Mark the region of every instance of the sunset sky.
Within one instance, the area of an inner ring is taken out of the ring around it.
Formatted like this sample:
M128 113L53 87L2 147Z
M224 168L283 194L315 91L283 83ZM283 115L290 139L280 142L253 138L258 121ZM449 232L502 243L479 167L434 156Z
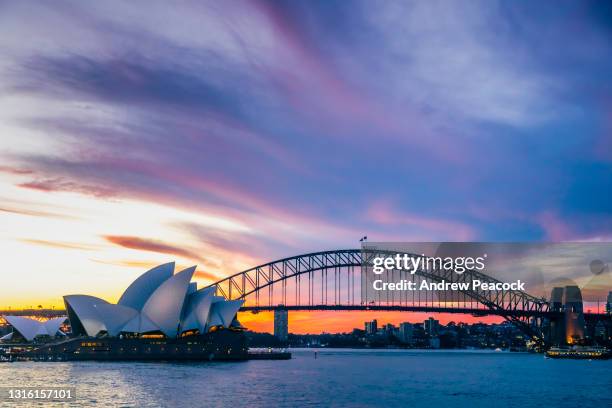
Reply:
M612 6L607 2L398 2L388 1L188 2L17 2L0 2L0 247L3 259L0 309L37 305L62 307L62 294L89 293L114 302L133 279L153 265L175 260L179 266L198 265L197 279L202 285L267 261L310 251L357 247L363 234L376 241L540 241L581 240L610 241L612 235ZM339 330L362 326L363 319L411 320L410 316L330 313L293 314L291 332L319 331L325 321ZM270 328L268 314L242 318L252 328Z

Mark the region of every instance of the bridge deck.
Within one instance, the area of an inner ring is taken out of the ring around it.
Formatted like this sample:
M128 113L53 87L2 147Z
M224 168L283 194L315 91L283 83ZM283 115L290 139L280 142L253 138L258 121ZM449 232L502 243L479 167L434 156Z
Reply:
M510 316L533 317L553 317L561 313L555 312L545 312L533 310L508 310L502 311L480 308L439 307L437 306L415 306L371 305L300 305L290 306L279 305L275 306L269 305L260 305L258 306L243 306L239 311L246 312L254 312L279 310L298 311L392 311L415 312L449 313L462 314L467 314L481 316L487 315Z

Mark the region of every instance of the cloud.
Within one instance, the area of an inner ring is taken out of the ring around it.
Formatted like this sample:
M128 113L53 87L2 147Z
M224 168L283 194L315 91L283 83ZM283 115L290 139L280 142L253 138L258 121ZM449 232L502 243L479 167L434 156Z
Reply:
M96 250L100 247L97 246L80 244L76 243L55 241L35 239L20 239L20 241L31 244L56 248L63 249L71 249L91 251Z
M181 223L175 226L179 230L185 231L198 241L209 248L213 252L226 252L230 254L238 254L249 257L254 260L266 259L271 257L280 252L288 253L295 248L292 248L280 239L262 234L263 230L258 233L229 231L225 231L205 226L195 223Z
M388 202L383 200L380 200L371 205L365 215L375 223L381 225L390 226L402 230L405 236L412 236L416 240L430 241L432 236L436 236L440 240L445 240L468 241L473 240L476 236L474 228L464 223L443 219L439 219L431 218L399 211L393 205ZM420 234L421 238L417 238Z
M103 264L123 266L147 270L151 269L159 265L159 262L150 261L128 260L105 260L92 258L91 260L94 262ZM174 269L179 269L178 267Z
M104 239L109 242L122 247L144 251L152 252L175 255L199 261L208 264L207 260L196 253L184 248L165 243L160 241L130 236L103 236Z
M73 192L90 195L100 198L111 198L117 194L110 189L103 187L90 185L86 185L66 180L62 178L55 178L51 179L39 179L17 184L20 187L47 192Z
M18 208L0 207L0 212L4 212L14 214L29 216L42 217L58 218L73 219L77 217L68 215L55 213L51 212L34 210L26 208Z
M132 268L137 268L143 270L148 270L155 267L159 265L159 262L148 261L130 260L121 260L109 261L98 259L90 259L95 262L104 264L113 265L124 266ZM194 277L215 282L219 280L219 278L217 275L200 270L196 270ZM175 267L175 271L180 271L189 267L186 265L178 265L178 263Z
M214 282L218 281L220 279L217 275L200 270L196 270L195 274L194 272L194 277L197 278L207 280Z
M357 2L349 9L342 3L244 3L239 7L186 3L171 9L152 4L145 12L134 4L79 5L58 3L55 7L8 6L7 33L0 41L5 57L0 65L4 98L0 102L5 166L0 170L25 190L54 193L68 191L104 199L131 199L154 202L238 221L258 234L226 234L185 228L190 238L212 248L233 248L251 256L277 257L300 248L351 244L364 233L385 238L418 237L430 239L543 239L550 237L539 214L555 213L582 236L608 236L609 224L578 226L589 212L610 213L610 200L602 199L594 210L590 193L606 190L610 166L591 167L592 140L587 136L608 114L589 90L610 90L603 73L610 64L609 58L595 66L594 57L610 54L600 25L590 24L592 10L559 6L583 27L578 33L553 7L538 4L530 8L488 1L465 7L435 2L419 3ZM390 202L389 208L370 208L373 202ZM158 26L160 15L168 24ZM540 19L548 24L542 33Z
M6 166L0 166L0 172L5 173L16 175L28 175L33 173L33 171L28 169L14 168L16 167Z
M394 88L388 87L384 91L401 100L411 100L451 118L493 122L523 127L551 119L555 113L552 107L554 77L544 75L520 52L512 46L512 41L504 34L511 22L503 17L504 9L495 2L477 3L467 6L434 1L426 4L388 3L383 1L379 12L368 15L374 31L386 45L384 52L391 54L394 58L380 60L383 73L394 79L383 84L394 83ZM527 24L528 20L522 20L520 24Z
M141 108L166 108L170 110L175 106L180 106L184 109L206 110L209 114L226 114L232 117L243 118L243 101L248 95L232 91L229 85L238 79L240 71L233 73L229 67L222 71L210 72L211 76L200 76L190 69L179 65L166 66L162 64L154 64L136 54L107 59L93 58L81 55L69 55L62 57L51 57L41 56L33 57L24 62L22 68L26 72L32 72L32 77L17 80L13 87L13 92L25 94L35 94L53 97L85 98L91 101L137 106ZM204 71L210 71L214 68L204 66Z
M567 224L567 223L560 219L558 215L550 212L545 212L539 216L539 222L541 226L544 230L546 234L547 239L554 241L562 241L570 239L575 234Z

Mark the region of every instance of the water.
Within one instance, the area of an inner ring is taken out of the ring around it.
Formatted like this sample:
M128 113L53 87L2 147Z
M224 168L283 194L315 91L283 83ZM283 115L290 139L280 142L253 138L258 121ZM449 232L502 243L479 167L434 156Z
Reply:
M556 408L586 406L595 407L612 407L612 361L546 360L540 355L518 353L480 351L318 350L318 358L314 359L314 350L294 350L292 361L255 361L236 363L107 363L85 362L61 363L0 363L0 386L76 386L78 402L84 405L153 407L164 406L206 407L210 406L229 407L249 406L280 407L310 406L357 407L375 406L394 407L537 407L548 406Z

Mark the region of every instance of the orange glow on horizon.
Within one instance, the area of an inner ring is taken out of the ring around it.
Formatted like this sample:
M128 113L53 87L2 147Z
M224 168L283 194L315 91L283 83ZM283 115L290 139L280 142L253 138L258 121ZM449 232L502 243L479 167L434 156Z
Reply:
M379 326L389 323L398 326L400 322L421 323L431 316L445 325L452 321L456 323L462 322L471 324L476 323L501 323L504 319L496 315L475 317L470 315L442 313L438 314L432 313L364 311L319 311L315 312L303 311L290 311L288 315L289 319L289 332L295 334L343 333L352 331L354 328L363 329L365 321L377 320ZM248 312L242 312L237 316L242 325L255 332L273 332L273 312L262 312L255 314Z

